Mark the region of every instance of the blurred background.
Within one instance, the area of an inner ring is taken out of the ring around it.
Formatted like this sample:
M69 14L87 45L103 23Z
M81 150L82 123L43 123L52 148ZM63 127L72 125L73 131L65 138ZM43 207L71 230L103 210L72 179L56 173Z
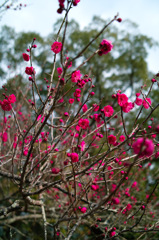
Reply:
M81 0L77 7L74 7L70 13L70 19L75 19L79 23L81 28L83 28L88 25L91 21L93 16L98 16L106 20L114 17L118 13L123 20L128 19L138 24L140 33L148 36L153 38L154 40L158 41L159 37L159 33L158 29L159 19L158 11L159 7L159 0L153 0L152 1L146 0L129 0L131 1L123 0L114 0L110 1L106 0ZM39 32L41 36L46 36L53 31L53 25L57 20L58 18L62 17L64 13L61 15L56 12L58 8L58 0L24 0L22 1L15 2L14 7L15 7L21 3L22 7L25 3L27 6L22 8L20 11L8 9L3 15L0 22L0 25L7 25L14 28L17 32L24 31L26 32L31 31ZM159 47L154 47L148 50L149 52L147 59L149 69L155 73L159 71L158 57L159 53Z

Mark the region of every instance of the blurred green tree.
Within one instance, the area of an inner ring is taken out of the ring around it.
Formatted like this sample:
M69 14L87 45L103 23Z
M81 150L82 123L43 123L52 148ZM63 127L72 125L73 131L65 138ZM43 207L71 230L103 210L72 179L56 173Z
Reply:
M102 34L78 59L74 61L71 70L79 65L91 56L91 54L97 50L102 39L107 39L111 41L114 46L113 51L106 55L100 56L91 60L89 65L85 64L82 68L82 74L89 73L97 87L96 94L97 100L104 96L106 100L110 98L110 93L114 92L120 88L122 91L129 90L130 94L136 89L140 87L148 78L152 77L152 73L148 69L147 59L149 49L157 44L153 39L140 33L137 25L128 20L119 25L116 23L105 31ZM23 75L26 63L22 62L22 54L29 45L34 37L36 37L37 45L38 46L33 57L33 63L37 68L37 81L41 81L43 86L43 80L51 71L51 63L52 65L50 46L54 40L58 28L62 20L59 19L55 24L53 28L53 33L44 38L37 33L27 32L29 33L22 32L17 34L14 30L6 26L2 27L1 32L1 40L0 59L3 64L0 69L1 77L6 80L6 73L14 71L14 75L19 74ZM65 58L67 54L70 60L85 47L105 24L105 20L99 17L95 16L89 26L82 29L76 21L72 20L68 23L68 26L65 41L64 50ZM10 67L9 72L6 66ZM10 73L7 78L10 78ZM62 37L63 32L61 34Z

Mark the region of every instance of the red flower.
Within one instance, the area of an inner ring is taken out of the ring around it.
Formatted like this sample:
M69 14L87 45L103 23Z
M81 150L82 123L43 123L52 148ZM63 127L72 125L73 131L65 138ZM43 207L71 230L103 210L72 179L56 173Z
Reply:
M109 144L115 144L116 140L116 136L112 135L110 135L109 134L108 139Z
M133 188L136 187L137 184L136 180L132 185L131 187Z
M30 57L28 54L24 53L22 55L24 60L27 61L29 61Z
M131 111L133 109L134 105L132 102L128 102L123 106L122 107L123 112L127 113Z
M63 8L58 8L57 13L61 14L63 10Z
M73 6L77 6L77 4L81 1L79 0L74 0L73 2Z
M124 94L118 94L118 103L121 107L125 105L128 101L128 97Z
M7 132L4 132L2 136L2 140L3 142L7 142L8 138L8 136Z
M60 76L62 72L63 71L61 67L57 68L57 71Z
M63 4L65 1L66 0L59 0L59 4Z
M75 153L71 153L70 158L71 156L71 161L74 162L78 162L79 161L79 157L77 153L73 152Z
M104 107L104 113L106 117L111 117L113 115L114 111L114 109L109 105L108 105Z
M70 98L69 101L70 104L73 104L74 103L74 99L72 98Z
M72 67L72 62L68 62L69 57L66 58L67 60L65 64L66 67L68 68Z
M89 121L90 120L81 118L78 123L78 124L81 128L85 130L86 129L89 127Z
M120 202L119 198L113 198L112 201L114 204L118 205Z
M85 103L82 108L83 112L85 113L88 109L87 105Z
M115 231L111 231L110 233L110 237L112 237L116 235L116 232Z
M85 207L83 207L79 210L83 213L85 213L87 210L87 208Z
M4 99L0 104L1 104L1 108L5 111L9 111L13 108L12 107L10 103L7 99Z
M27 75L32 75L34 71L33 67L26 67L25 72Z
M94 183L91 187L92 190L95 191L99 189L99 185L94 185Z
M122 22L122 19L120 18L117 19L118 22Z
M148 157L152 155L154 150L154 145L153 141L149 139L139 138L138 138L136 142L133 143L132 147L134 151L135 154L139 154L140 156L141 157L146 156Z
M119 141L122 142L125 140L125 137L126 136L122 135L119 137Z
M74 97L78 98L82 95L80 95L81 91L80 89L76 89L74 93Z
M51 170L53 174L58 174L61 170L58 168L52 168L52 170Z
M55 41L51 46L51 50L56 54L60 52L62 48L62 43L60 42Z
M99 105L95 104L93 104L94 109L92 110L95 112L99 110Z
M100 49L98 53L100 57L101 56L104 54L106 54L112 50L113 46L111 42L112 41L109 41L105 39L103 39L99 46L99 50Z
M139 106L142 105L143 100L137 97L135 103L135 104Z
M16 98L14 94L12 94L8 97L8 101L11 103L14 103L16 100Z
M77 82L79 79L80 81L80 79L82 75L80 74L80 70L76 70L78 71L73 72L71 76L71 81L73 82Z
M131 210L132 206L131 204L127 204L126 209L126 210L130 211L128 210Z
M147 109L151 106L148 106L151 105L151 99L149 98L145 98L147 99L143 101L143 105L145 109ZM148 104L148 103L149 103L150 104Z
M26 156L27 156L28 152L28 148L26 148L25 150L24 148L23 155Z
M80 146L80 150L83 151L85 150L85 145L86 145L85 141L82 141Z

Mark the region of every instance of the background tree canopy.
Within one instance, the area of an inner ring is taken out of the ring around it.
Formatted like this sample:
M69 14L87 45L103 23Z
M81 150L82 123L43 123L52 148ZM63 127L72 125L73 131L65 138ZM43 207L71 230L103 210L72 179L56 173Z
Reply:
M114 25L107 29L107 31L103 32L99 39L93 43L75 63L73 67L77 66L82 60L86 60L95 50L97 50L102 39L109 39L114 45L113 51L107 55L99 58L93 58L88 67L87 65L83 66L83 72L90 72L90 74L94 76L94 82L99 85L97 97L101 97L105 92L106 88L110 90L109 92L115 91L120 88L123 91L136 89L142 82L149 78L153 74L149 72L146 60L149 48L150 48L158 44L153 39L139 33L138 26L130 21L128 20L119 25ZM1 30L0 54L0 58L3 64L1 66L0 71L2 80L6 79L9 70L4 68L5 65L10 66L10 73L14 69L14 74L19 74L23 68L22 55L21 53L29 46L33 38L36 37L38 43L38 47L36 52L36 56L34 56L34 64L38 65L39 80L42 80L46 75L50 73L51 63L51 57L49 63L47 56L51 55L49 46L52 44L56 32L62 20L58 20L53 27L53 33L48 36L44 38L37 33L27 32L16 33L13 29L6 26L3 26ZM87 28L81 29L78 23L73 20L68 23L68 28L65 45L65 54L69 53L68 57L73 57L73 54L77 54L97 33L105 25L105 20L95 16Z

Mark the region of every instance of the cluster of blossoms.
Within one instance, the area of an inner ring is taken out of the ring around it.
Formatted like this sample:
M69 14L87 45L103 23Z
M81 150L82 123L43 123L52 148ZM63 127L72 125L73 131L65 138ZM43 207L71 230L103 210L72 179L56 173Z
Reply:
M65 2L65 0L58 0L59 4L59 9L58 7L57 13L61 14L65 8L64 4ZM77 6L77 4L81 1L79 0L73 0L72 4L73 2L73 6Z
M134 107L134 104L132 102L128 102L128 96L127 98L126 94L122 94L118 93L117 96L117 98L119 106L121 106L121 107L123 111L123 112L127 113L131 111Z
M57 68L58 77L60 81L60 84L63 85L64 85L65 81L65 79L61 77L62 73L63 73L63 69L60 67ZM56 55L60 49L61 52L60 48L60 44L62 48L62 43L60 43L59 47L57 42L56 42L53 44L58 46L55 46L51 49ZM73 62L69 61L69 57L66 57L66 60L64 66L68 69L72 67L72 63Z
M78 123L78 124L82 129L86 130L89 126L89 121L90 120L86 119L81 118Z
M139 106L143 105L144 108L147 109L151 106L151 99L149 98L145 98L144 100L140 98L139 99L140 93L136 93L136 97L135 104Z
M12 105L11 104L15 102L16 102L16 98L14 94L11 94L11 95L7 97L7 96L5 96L6 98L2 101L0 101L1 108L5 111L10 111L12 109Z
M71 75L71 80L73 83L77 83L76 84L79 88L83 88L87 82L91 81L91 78L88 78L88 75L85 75L84 78L80 78L82 77L82 73L81 75L80 70L76 70L78 71L74 71Z
M64 4L65 0L58 0L59 4L59 9L58 7L57 13L61 14L63 12L64 8Z
M25 72L28 76L29 74L29 81L33 81L33 79L31 75L35 74L35 71L33 67L31 66L32 67L27 67L25 68ZM29 54L25 53L22 53L23 60L27 62L31 59L30 58ZM36 39L37 38L34 38L32 44L30 48L26 49L27 52L30 52L32 50L30 49L37 48L37 45L35 44L33 44Z
M140 98L139 99L140 93L136 93L136 99L135 101L133 104L132 102L128 102L128 98L126 94L122 93L123 94L119 93L114 97L118 96L117 97L117 98L119 106L121 106L121 107L123 111L123 112L127 113L131 111L134 107L134 104L135 102L135 104L139 106L143 105L144 108L147 109L151 106L151 99L149 98L145 98L144 100Z
M87 209L86 207L78 207L81 212L84 213L88 210Z
M78 102L81 100L79 99L81 95L81 90L80 89L76 89L74 93L74 96Z

